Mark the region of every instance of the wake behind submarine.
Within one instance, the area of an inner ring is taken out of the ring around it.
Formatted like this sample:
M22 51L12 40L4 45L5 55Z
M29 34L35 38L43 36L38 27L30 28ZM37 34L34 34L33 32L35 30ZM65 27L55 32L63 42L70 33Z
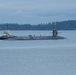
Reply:
M41 36L37 36L33 35L35 36L30 35L26 36L15 36L10 34L9 31L2 32L4 33L2 34L4 35L0 36L0 40L52 40L65 39L64 37L60 36L58 36L58 31L56 27L56 25L54 25L54 29L52 31L52 36L48 35L50 36L43 36L39 35Z

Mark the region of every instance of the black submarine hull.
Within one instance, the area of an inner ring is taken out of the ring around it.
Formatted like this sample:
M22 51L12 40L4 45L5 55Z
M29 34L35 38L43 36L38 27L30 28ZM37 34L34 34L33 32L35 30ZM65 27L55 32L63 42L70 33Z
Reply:
M0 36L0 40L55 40L62 39L66 39L63 37L59 36L53 37L55 36L29 36L31 37L27 36L15 36L9 37L11 36L7 37Z

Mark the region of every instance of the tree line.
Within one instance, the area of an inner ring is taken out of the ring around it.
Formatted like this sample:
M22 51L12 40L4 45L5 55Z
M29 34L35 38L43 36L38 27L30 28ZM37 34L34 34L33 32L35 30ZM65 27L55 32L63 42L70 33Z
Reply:
M54 26L56 22L56 26L58 30L76 30L76 20L69 20L67 21L54 22L50 22L46 24L40 24L36 25L26 24L18 24L10 23L0 24L0 30L51 30L55 27Z

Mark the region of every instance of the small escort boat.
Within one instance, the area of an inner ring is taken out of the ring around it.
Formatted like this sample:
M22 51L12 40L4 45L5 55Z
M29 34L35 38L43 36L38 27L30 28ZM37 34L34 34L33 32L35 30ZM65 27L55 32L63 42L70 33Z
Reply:
M0 40L53 40L62 39L66 39L64 37L58 36L58 32L56 26L54 26L54 28L52 32L52 36L40 36L42 35L38 36L34 36L30 35L26 36L15 36L10 34L9 31L2 32L4 33L2 34L4 35L0 36Z
M0 40L12 39L16 37L17 36L10 35L9 31L4 31L2 36L0 36Z

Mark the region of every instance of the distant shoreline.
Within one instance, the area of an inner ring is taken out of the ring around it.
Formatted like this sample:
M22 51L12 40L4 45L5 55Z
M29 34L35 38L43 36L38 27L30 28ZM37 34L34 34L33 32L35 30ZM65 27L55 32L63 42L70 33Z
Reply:
M8 23L0 24L0 30L52 30L54 27L55 22L56 24L56 26L58 30L76 30L76 20L67 20L67 21L53 22L52 23L50 22L46 24L40 24L36 25L26 24L20 24Z
M53 31L51 30L7 30L10 31ZM76 30L57 30L60 31L76 31ZM0 30L1 31L7 31L5 30Z

